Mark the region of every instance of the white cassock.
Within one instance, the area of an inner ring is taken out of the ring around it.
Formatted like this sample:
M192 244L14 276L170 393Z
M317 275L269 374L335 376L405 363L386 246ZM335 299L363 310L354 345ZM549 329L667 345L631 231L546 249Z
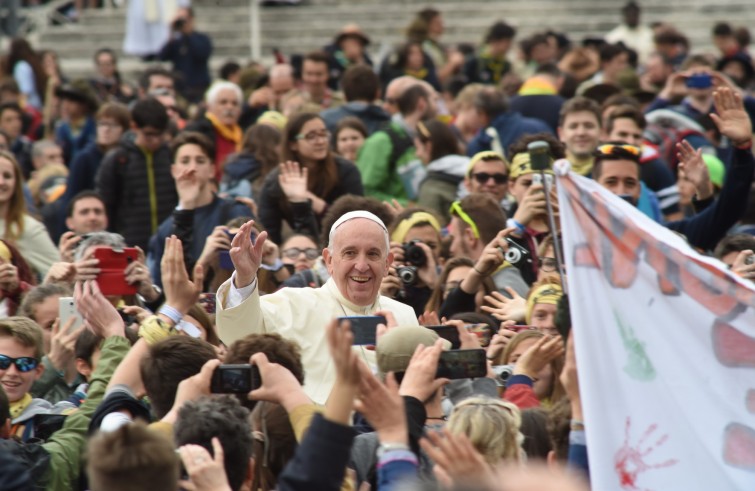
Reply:
M326 326L333 318L343 316L370 315L379 310L392 311L399 326L418 326L418 321L411 307L381 295L371 306L360 307L346 300L331 277L321 288L284 288L274 293L260 297L256 281L247 287L238 290L233 284L233 277L221 285L217 293L217 327L220 338L227 346L251 333L277 333L289 340L296 342L301 348L305 379L304 391L317 404L325 404L335 382L335 369L330 355L325 333ZM375 352L361 347L356 347L370 366L375 366Z
M127 54L137 56L145 56L158 53L167 42L170 35L170 25L176 14L178 8L188 7L192 4L190 0L129 0L126 21L126 32L123 45L123 51Z

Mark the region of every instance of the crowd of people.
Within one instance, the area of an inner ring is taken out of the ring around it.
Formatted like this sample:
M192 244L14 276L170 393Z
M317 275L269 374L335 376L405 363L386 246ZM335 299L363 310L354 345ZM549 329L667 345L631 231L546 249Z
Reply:
M275 64L226 62L214 78L211 74L212 39L195 28L195 12L178 1L163 44L138 54L152 60L134 85L119 74L116 52L104 46L93 53L94 70L90 78L69 80L57 61L65 53L39 52L24 38L13 39L0 67L0 248L0 489L262 491L362 489L590 489L586 433L565 281L557 197L553 170L539 172L533 147L546 152L549 161L567 158L573 171L594 180L744 279L755 279L754 161L752 150L755 77L747 30L719 22L711 30L715 53L695 53L683 32L670 24L643 25L640 6L632 0L621 9L621 24L602 38L576 40L551 29L520 38L514 25L496 20L477 46L444 44L444 13L426 7L408 24L406 42L385 59L372 61L369 38L356 24L345 26L327 47L276 59ZM485 376L441 371L449 355L478 356ZM224 372L249 377L249 392L222 388ZM362 316L382 316L369 342L359 342Z

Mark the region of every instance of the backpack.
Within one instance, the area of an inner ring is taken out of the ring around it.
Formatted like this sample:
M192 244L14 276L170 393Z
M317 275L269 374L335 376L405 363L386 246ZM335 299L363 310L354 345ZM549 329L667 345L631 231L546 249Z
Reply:
M389 175L393 175L395 173L398 161L404 154L410 148L414 146L413 139L405 132L397 130L392 126L389 125L383 130L390 138L392 149L389 159L389 168L388 166Z

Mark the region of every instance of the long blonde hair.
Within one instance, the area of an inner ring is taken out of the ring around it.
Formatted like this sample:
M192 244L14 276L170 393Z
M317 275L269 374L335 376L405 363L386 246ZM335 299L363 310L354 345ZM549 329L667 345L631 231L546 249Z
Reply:
M520 433L521 415L517 406L510 402L497 399L482 397L471 397L460 402L456 405L449 419L446 429L455 434L465 434L473 445L481 454L490 465L499 465L502 460L517 462L523 459L522 443L525 437Z
M6 222L3 238L14 242L24 233L24 216L26 213L26 205L23 190L23 175L19 165L14 155L10 151L0 150L0 159L5 159L11 162L13 166L13 172L15 177L15 181L13 193L9 201L6 214L3 218Z

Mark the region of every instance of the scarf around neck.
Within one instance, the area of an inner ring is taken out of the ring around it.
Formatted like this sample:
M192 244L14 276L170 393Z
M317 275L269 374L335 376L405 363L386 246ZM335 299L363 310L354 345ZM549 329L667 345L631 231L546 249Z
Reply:
M223 138L234 143L237 151L241 150L242 131L239 125L235 124L232 126L228 126L219 121L219 120L215 115L208 112L204 115L212 124L214 128L220 135Z

